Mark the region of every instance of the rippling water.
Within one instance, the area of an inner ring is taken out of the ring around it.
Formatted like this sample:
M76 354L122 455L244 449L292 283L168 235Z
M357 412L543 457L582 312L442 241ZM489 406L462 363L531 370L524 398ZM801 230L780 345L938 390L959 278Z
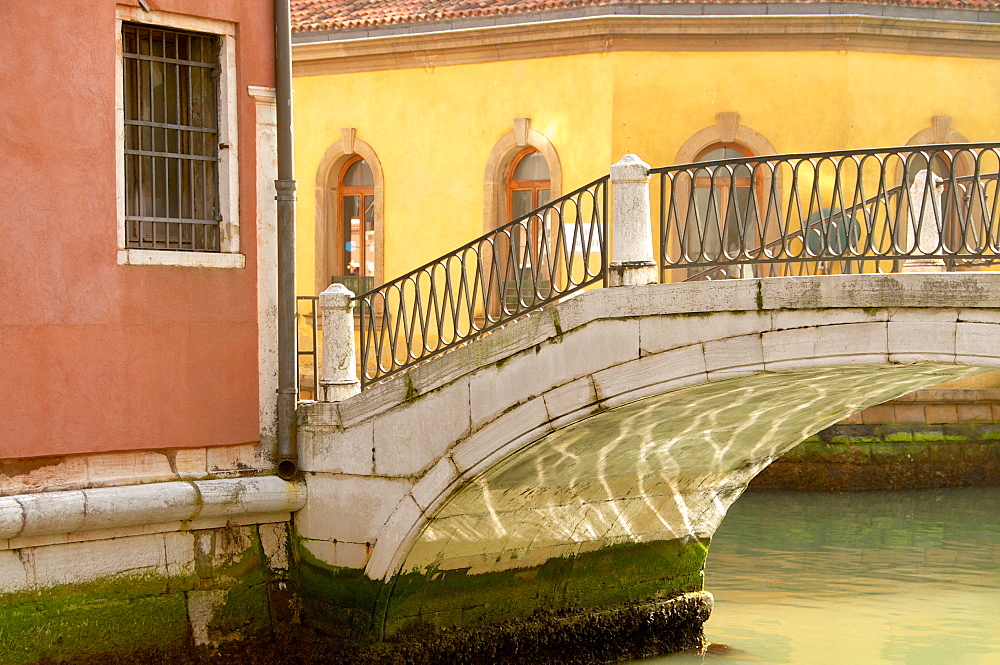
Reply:
M715 610L706 626L706 638L717 645L706 655L683 654L640 661L644 665L668 665L761 663L807 665L837 664L1000 665L1000 488L840 494L818 493L747 493L733 505L712 542L706 572L706 588L716 596Z

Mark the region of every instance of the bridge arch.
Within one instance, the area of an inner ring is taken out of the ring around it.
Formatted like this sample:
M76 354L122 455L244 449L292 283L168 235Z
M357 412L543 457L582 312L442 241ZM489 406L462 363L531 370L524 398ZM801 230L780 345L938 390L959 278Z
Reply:
M303 464L311 497L296 521L308 555L334 568L360 568L380 589L368 609L378 627L391 631L414 619L459 626L546 609L601 607L652 598L668 599L699 591L707 543L726 510L756 472L807 436L861 409L924 387L1000 365L1000 275L976 274L850 276L731 281L606 289L588 292L341 403L308 407L302 430ZM352 509L353 523L345 526L330 515Z

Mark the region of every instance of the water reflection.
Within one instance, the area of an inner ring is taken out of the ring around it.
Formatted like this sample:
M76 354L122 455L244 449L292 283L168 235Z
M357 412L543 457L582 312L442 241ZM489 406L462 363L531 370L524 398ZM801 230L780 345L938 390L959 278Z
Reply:
M859 663L867 665L1000 664L1000 488L841 494L815 493L750 493L734 503L712 542L706 573L706 588L716 595L715 609L705 631L709 640L727 645L706 655L684 654L641 661L645 664L669 665L758 663L808 665Z

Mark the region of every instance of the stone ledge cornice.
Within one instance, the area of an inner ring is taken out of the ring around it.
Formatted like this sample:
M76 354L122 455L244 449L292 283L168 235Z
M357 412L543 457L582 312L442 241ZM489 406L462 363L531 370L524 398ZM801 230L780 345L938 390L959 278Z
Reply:
M243 518L258 514L286 513L301 509L305 505L306 492L305 485L287 482L275 476L160 483L16 495L0 497L0 540L142 526L205 519L226 519Z
M412 34L404 34L296 44L293 48L293 72L299 76L435 66L570 55L630 51L723 51L848 50L969 57L996 57L1000 52L1000 23L853 15L823 15L611 16L604 16Z

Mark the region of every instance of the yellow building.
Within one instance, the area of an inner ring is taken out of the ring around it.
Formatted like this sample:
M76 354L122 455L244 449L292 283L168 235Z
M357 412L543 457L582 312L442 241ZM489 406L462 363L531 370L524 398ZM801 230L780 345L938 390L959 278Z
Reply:
M1000 132L1000 3L952 0L888 2L654 2L566 0L464 3L456 1L350 3L333 0L293 0L295 149L298 184L298 293L315 295L337 280L358 291L380 284L432 260L550 199L607 174L612 163L633 152L654 167L731 156L996 140ZM956 399L1000 404L1000 391L967 392L993 386L980 380ZM943 423L960 421L958 403L944 409ZM877 422L893 422L883 407Z
M962 2L910 3L600 3L596 2L486 3L468 10L459 2L422 2L418 14L405 2L354 3L296 0L294 42L296 166L298 180L298 292L319 293L334 276L361 275L367 284L383 282L461 245L544 197L555 197L605 174L620 156L634 152L653 167L695 161L722 147L748 155L944 142L987 141L998 136L1000 89L991 84L1000 75L1000 14L995 3L968 10ZM525 158L521 171L533 170L525 183L515 167Z

